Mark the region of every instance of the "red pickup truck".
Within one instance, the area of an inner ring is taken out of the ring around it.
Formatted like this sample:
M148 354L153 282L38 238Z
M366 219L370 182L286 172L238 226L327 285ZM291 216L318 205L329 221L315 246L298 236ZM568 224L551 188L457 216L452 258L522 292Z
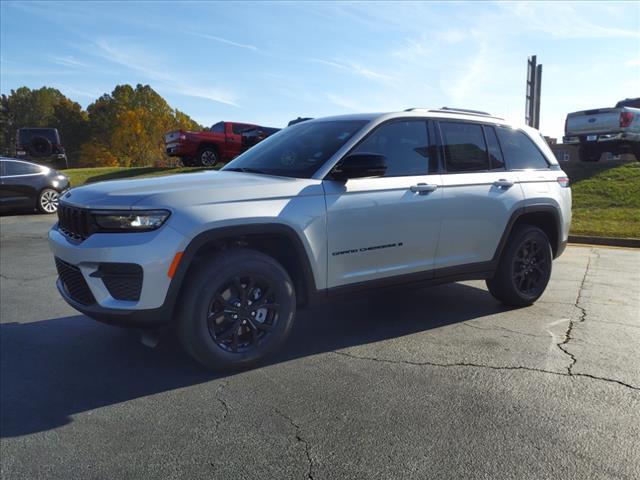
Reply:
M273 128L263 127L251 124L231 122L218 122L206 131L188 131L180 130L169 132L164 136L166 153L170 156L180 157L185 166L203 166L212 167L221 162L228 162L253 145L278 130Z

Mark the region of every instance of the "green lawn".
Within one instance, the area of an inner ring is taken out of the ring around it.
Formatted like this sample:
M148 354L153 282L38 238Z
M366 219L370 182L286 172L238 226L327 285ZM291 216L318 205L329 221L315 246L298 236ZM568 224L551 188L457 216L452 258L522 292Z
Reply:
M610 162L577 163L562 166L572 180L573 204L573 220L571 233L577 235L588 235L633 238L640 238L640 162L628 163L618 163ZM205 169L184 167L173 168L142 167L138 168L104 167L100 168L69 169L64 172L70 177L73 186L100 181L153 176L200 171Z
M597 163L582 163L571 166L564 167L572 181L573 205L573 218L571 234L633 238L640 238L640 162L628 163L597 162Z

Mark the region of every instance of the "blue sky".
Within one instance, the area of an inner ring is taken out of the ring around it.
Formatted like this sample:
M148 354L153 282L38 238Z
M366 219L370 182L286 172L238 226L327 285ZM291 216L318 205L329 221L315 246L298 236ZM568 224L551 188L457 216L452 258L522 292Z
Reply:
M119 83L148 83L173 105L207 126L223 118L279 126L298 116L322 116L354 112L399 110L412 106L454 106L485 110L519 121L523 121L526 57L535 53L543 66L541 130L550 136L561 136L566 112L612 105L621 98L640 95L640 2L437 3L327 2L254 3L162 2L125 3L73 2L12 3L3 1L0 5L0 90L4 93L23 85L33 88L52 85L84 107Z

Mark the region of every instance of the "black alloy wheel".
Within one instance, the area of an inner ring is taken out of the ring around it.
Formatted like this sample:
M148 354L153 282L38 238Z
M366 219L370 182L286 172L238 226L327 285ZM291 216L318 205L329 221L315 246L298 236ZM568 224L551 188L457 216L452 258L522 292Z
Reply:
M294 284L286 270L273 258L261 252L246 248L231 248L199 258L187 275L177 314L177 327L181 342L187 352L208 369L219 371L235 371L252 367L261 363L284 344L293 326L296 309L296 296Z
M539 296L546 286L546 280L549 274L551 259L544 255L544 247L534 238L526 240L519 248L514 258L513 267L513 281L517 289L523 294L529 296Z
M233 353L248 351L256 347L270 335L278 321L278 307L275 292L264 278L256 276L235 277L218 289L211 301L207 316L209 332L213 340L220 348Z
M552 267L553 253L548 237L540 228L530 225L523 224L515 226L512 232L499 260L497 268L493 277L486 280L487 287L492 295L497 299L507 305L518 307L523 307L533 304L544 292L550 279Z

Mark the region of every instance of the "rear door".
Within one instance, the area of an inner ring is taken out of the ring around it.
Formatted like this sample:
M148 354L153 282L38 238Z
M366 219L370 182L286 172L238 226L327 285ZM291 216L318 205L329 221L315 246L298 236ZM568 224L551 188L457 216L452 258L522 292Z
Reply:
M430 170L430 160L436 153L435 147L431 147L428 123L423 119L402 119L389 122L379 126L354 149L351 153L372 153L385 155L388 167L384 177L352 179L345 182L324 179L323 184L326 194L328 250L328 287L336 287L418 273L422 278L431 276L440 227L440 213L438 200L441 196L440 175Z
M456 120L439 122L444 158L442 181L443 198L441 236L435 259L435 269L451 269L465 265L464 270L476 268L480 271L488 267L482 263L492 260L511 215L525 196L518 182L518 173L507 171L494 126Z

